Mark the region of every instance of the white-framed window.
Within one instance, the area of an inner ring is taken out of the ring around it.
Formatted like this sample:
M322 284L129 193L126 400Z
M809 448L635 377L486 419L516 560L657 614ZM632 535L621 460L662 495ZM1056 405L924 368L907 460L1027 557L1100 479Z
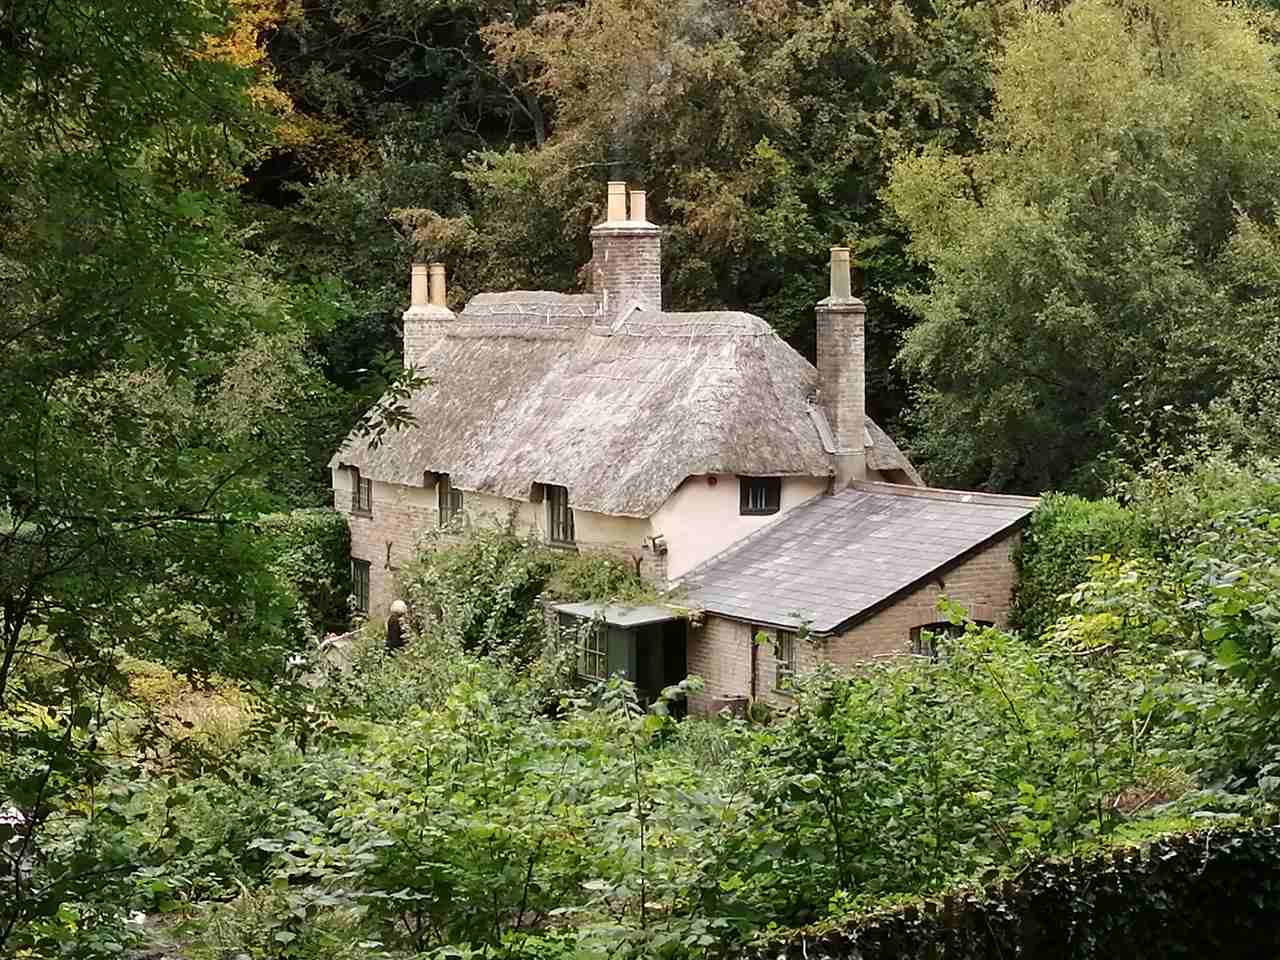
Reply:
M352 558L351 565L354 604L356 612L368 614L369 609L371 563L368 561Z
M744 476L740 478L740 515L769 515L777 513L780 508L781 477L750 477Z
M567 488L558 485L548 484L544 486L548 518L548 536L551 543L570 544L575 543L574 516L573 510L569 505Z
M440 527L446 527L463 517L463 492L452 487L448 474L441 474L437 481L439 523Z
M360 471L352 466L351 470L352 478L352 512L367 515L372 515L372 479L361 478Z
M573 644L576 650L577 660L577 673L580 678L591 680L605 680L609 675L607 637L602 625L562 612L558 617L562 639Z
M797 637L795 633L790 631L779 630L775 632L774 645L775 667L775 690L786 691L791 687L797 672Z

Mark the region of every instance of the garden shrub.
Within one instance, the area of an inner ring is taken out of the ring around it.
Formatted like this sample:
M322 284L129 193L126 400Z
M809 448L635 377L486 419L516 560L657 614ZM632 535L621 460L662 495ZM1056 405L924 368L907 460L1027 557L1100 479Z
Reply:
M918 901L892 909L852 916L804 930L775 934L745 952L747 960L928 960L941 956L958 960L985 960L1002 957L1034 957L1038 960L1134 960L1213 957L1273 958L1280 953L1280 830L1274 827L1241 827L1164 837L1144 848L1117 849L1089 859L1052 859L1037 864L1014 880L930 902Z
M341 633L347 629L349 621L348 599L351 594L350 532L344 515L326 508L307 508L261 516L254 523L268 543L269 568L287 593L291 593L302 612L295 626L316 634Z
M1028 640L1037 640L1052 623L1069 609L1069 597L1077 585L1088 578L1091 557L1103 554L1122 554L1137 548L1142 540L1144 527L1138 516L1115 500L1088 500L1077 496L1057 493L1046 495L1032 514L1019 551L1019 574L1011 616L1012 625Z

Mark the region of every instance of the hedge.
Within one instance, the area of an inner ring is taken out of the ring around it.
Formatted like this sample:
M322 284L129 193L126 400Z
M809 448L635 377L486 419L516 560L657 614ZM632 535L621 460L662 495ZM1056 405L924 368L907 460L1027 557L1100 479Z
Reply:
M1026 639L1035 640L1066 610L1067 603L1061 598L1089 577L1089 557L1104 553L1118 554L1139 548L1146 526L1140 517L1114 500L1089 500L1066 494L1048 494L1033 513L1019 552L1019 574L1010 622Z
M753 945L743 956L752 960L974 960L1025 957L1041 960L1124 960L1203 957L1272 958L1280 955L1280 828L1252 827L1203 831L1158 840L1145 847L1117 850L1088 859L1044 861L997 886L785 933Z
M348 603L352 590L350 554L350 532L344 515L327 508L308 508L262 516L254 523L268 541L267 549L271 557L269 568L284 588L295 593L307 628L319 634L346 631L350 615Z

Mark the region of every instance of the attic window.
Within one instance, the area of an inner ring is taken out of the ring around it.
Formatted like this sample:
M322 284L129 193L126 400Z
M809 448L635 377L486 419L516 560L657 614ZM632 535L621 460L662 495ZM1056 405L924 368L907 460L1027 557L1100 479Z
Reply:
M569 504L567 489L563 486L547 484L544 489L548 518L548 535L551 542L561 544L571 544L575 543L574 514Z
M372 479L362 479L357 468L351 467L352 479L352 512L365 515L372 515Z
M439 474L437 481L439 523L440 527L446 527L461 519L463 515L463 492L452 488L448 474Z
M780 508L781 477L740 477L740 515L769 515L777 513Z

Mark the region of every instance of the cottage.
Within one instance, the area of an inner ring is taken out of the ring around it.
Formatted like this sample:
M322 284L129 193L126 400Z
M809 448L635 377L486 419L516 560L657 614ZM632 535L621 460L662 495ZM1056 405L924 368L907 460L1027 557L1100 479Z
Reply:
M379 614L393 599L395 570L409 557L422 530L509 515L559 549L614 554L660 585L685 580L710 616L692 635L665 607L636 611L561 609L564 619L600 613L609 625L580 650L579 670L589 677L622 670L650 691L705 668L709 681L704 707L727 697L760 695L758 649L739 642L755 626L784 631L810 622L799 579L775 598L786 610L733 607L726 601L726 573L772 545L771 531L794 514L799 524L779 528L783 538L824 516L848 518L850 534L875 520L853 521L863 497L895 498L921 486L920 476L889 437L865 414L864 305L851 294L848 249L832 248L830 296L816 305L818 355L815 369L758 317L737 311L672 312L661 309L661 230L646 219L645 193L609 183L606 220L592 230L591 292L518 291L476 295L456 314L448 308L443 264L413 265L410 304L404 315L404 360L431 379L409 402L417 423L376 446L353 435L330 461L336 507L349 515L357 604ZM993 549L992 588L981 594L995 621L1007 610L1014 520L989 544L985 508L975 497L934 491L908 503L950 504L950 514L918 509L913 535L936 541L942 524L961 540L966 532ZM873 557L854 540L840 546L825 540L847 564L824 569L824 602L839 605L832 593L846 592L849 614L830 628L847 634L865 571L857 559ZM936 552L902 560L900 573L932 565L920 577L954 568L955 556ZM767 605L777 582L764 573L732 589L763 592L756 600ZM920 587L913 581L870 602L894 603ZM744 652L755 659L750 674L731 662ZM968 564L979 544L955 542ZM793 556L793 568L821 558L809 553ZM795 654L795 669L804 669L809 654ZM827 628L823 619L809 625L815 636ZM915 541L899 541L898 548L911 553Z

